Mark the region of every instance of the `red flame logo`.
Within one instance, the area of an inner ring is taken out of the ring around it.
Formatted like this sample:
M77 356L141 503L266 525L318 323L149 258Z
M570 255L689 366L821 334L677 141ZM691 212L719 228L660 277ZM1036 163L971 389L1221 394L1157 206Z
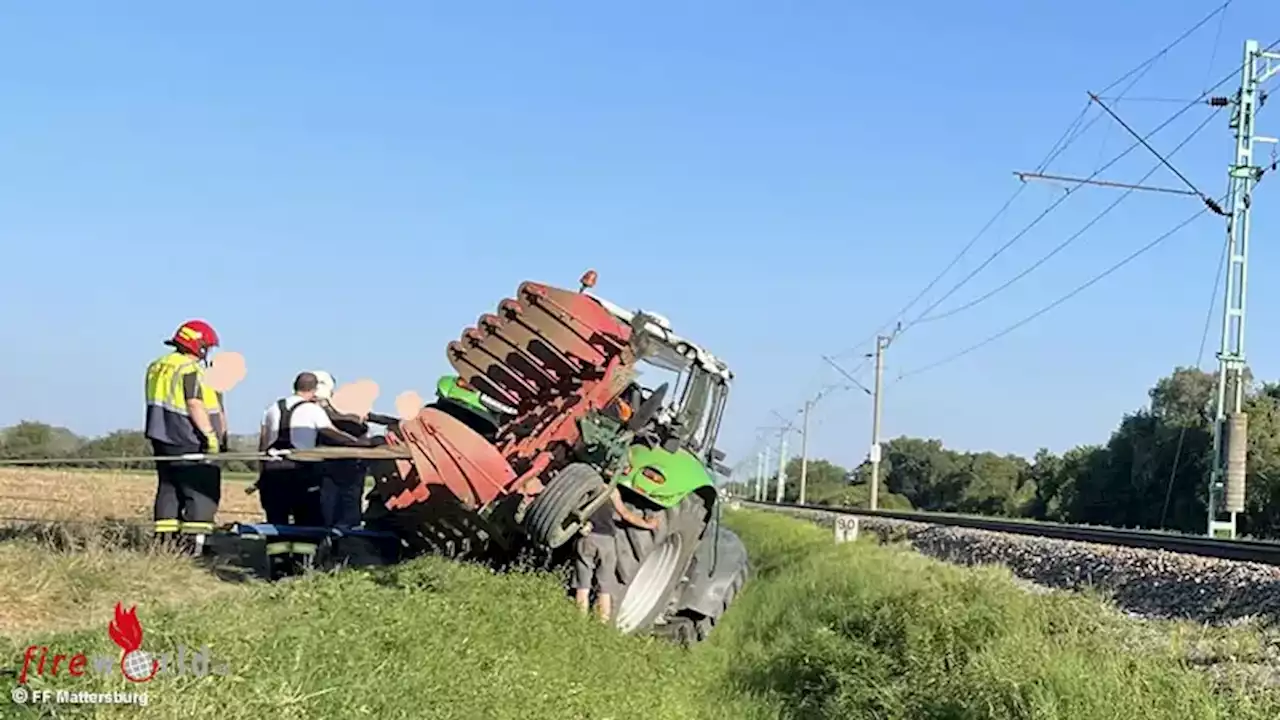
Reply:
M136 616L136 606L131 606L130 610L124 611L118 602L115 608L115 617L108 627L110 639L124 651L120 664L121 671L125 678L133 682L144 682L153 678L159 669L159 662L140 649L143 635L143 629Z

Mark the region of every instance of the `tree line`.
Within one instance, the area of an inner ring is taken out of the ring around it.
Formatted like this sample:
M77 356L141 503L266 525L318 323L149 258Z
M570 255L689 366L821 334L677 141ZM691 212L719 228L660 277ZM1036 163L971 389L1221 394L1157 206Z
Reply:
M15 425L0 429L0 459L25 459L66 458L67 462L43 463L41 467L69 468L73 467L88 468L142 470L154 469L154 463L145 460L117 461L90 463L83 461L88 458L129 458L148 457L153 454L150 443L141 430L118 430L99 437L85 438L66 428L35 421L23 421ZM230 452L257 451L257 437L246 435L229 435ZM224 469L233 472L257 472L250 461L230 460L223 464Z
M1208 481L1213 446L1212 413L1217 374L1180 366L1149 389L1149 406L1125 414L1105 443L1075 447L1059 455L1042 448L1030 459L1011 454L952 451L940 440L900 436L883 444L879 506L885 509L912 509L1027 518L1072 523L1204 532ZM1255 537L1280 537L1280 383L1256 383L1246 374L1245 406L1250 418L1246 509L1240 521L1240 532ZM27 421L0 431L0 458L74 457L85 458L147 456L151 449L140 431L121 430L96 438L83 438L65 428ZM869 463L864 463L851 470L821 458L808 462L806 501L830 506L867 507L869 500ZM784 499L798 500L799 458L789 461ZM232 450L256 450L256 436L231 436ZM224 466L230 471L252 471L249 462L231 461ZM133 469L149 469L152 463L143 461L108 465ZM736 493L749 497L749 489L739 486Z
M1204 533L1206 527L1207 485L1213 454L1213 405L1217 375L1194 368L1179 367L1149 389L1149 406L1125 414L1105 443L1079 446L1058 455L1042 448L1030 459L1011 454L955 451L936 439L897 437L883 444L879 507L976 514L1072 523ZM1245 409L1248 415L1248 467L1245 511L1238 521L1240 533L1259 538L1280 538L1280 383L1255 383L1246 373ZM808 462L806 502L830 506L867 507L869 500L869 462L850 470L820 458ZM798 500L799 458L787 463L785 501ZM773 499L777 473L769 481L768 499ZM738 483L736 493L749 497L752 491Z

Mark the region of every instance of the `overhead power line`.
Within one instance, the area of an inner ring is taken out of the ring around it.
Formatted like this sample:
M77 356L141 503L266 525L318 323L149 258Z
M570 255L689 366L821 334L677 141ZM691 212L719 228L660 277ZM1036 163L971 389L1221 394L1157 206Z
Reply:
M1115 264L1046 306L996 333L971 346L922 367L900 374L898 380L918 375L959 359L1009 334L1064 303L1121 268L1133 260L1151 250L1208 212L1208 208L1202 208L1194 215L1189 217Z
M1033 229L1047 216L1064 202L1084 183L1095 178L1107 169L1118 162L1139 146L1141 142L1134 142L1117 156L1100 167L1074 187L1069 189L1006 242L992 253L987 258L940 297L927 307L903 328L904 332L928 317L930 312L965 285L1013 245ZM1195 105L1189 104L1148 133L1146 137L1151 137L1166 127Z
M940 298L933 303L902 328L904 332L923 320L938 305L970 280L1039 223L1046 216L1068 198L1079 185L1069 190L991 255ZM1190 102L1144 136L1139 136L1140 139L1084 180L1091 180L1141 145L1145 145L1150 149L1146 141L1208 97L1216 89L1236 77L1245 65L1241 64L1204 92L1201 96ZM1220 201L1206 199L1207 208L1220 212ZM1268 51L1280 43L1278 40L1267 47ZM1213 101L1212 105L1219 106L1225 104ZM1216 210L1214 204L1219 205Z
M1025 184L1021 184L971 239L960 250L934 278L927 283L912 299L868 336L843 352L835 353L834 357L841 357L857 351L899 320L927 294L972 248L1005 213L1025 188ZM1104 94L1133 77L1132 82L1118 95L1122 97L1162 58L1202 27L1223 12L1234 0L1224 2L1154 54L1105 86L1099 93ZM1091 105L1087 103L1081 111L1035 169L1040 173L1102 116L1097 116L1082 128L1077 129ZM960 286L955 286L939 302L954 293ZM936 307L936 303L920 314L925 316Z
M1027 268L1004 283L973 300L947 311L930 316L917 318L916 323L936 321L953 316L980 304L1008 288L1034 271L1074 242L1109 214L1133 193L1138 186L1128 188L1115 201L1099 212L1082 227ZM1178 152L1205 129L1211 121L1217 117L1217 113L1211 113L1185 138L1169 153L1170 157ZM1143 183L1168 162L1162 158L1162 162L1152 167L1137 183Z
M1223 29L1225 24L1226 14L1226 5L1230 4L1228 1L1222 8L1219 18L1217 30L1211 48L1211 54L1209 62L1207 65L1202 86L1208 83L1217 55Z
M864 393L869 395L873 394L871 390L867 388L864 384L857 380L853 373L857 371L857 367L853 372L847 371L827 356L823 356L822 359L837 371L846 379L859 389L861 389Z
M1235 0L1226 0L1221 4L1148 59L1118 79L1102 89L1102 94L1107 92L1141 69L1157 61L1181 43L1214 18L1220 16Z
M1214 277L1215 278L1206 315L1196 359L1195 367L1199 369L1203 362L1203 358L1206 349L1223 274L1223 270L1230 248L1230 236L1228 235L1224 245ZM1177 476L1186 436L1189 426L1184 424L1180 430L1159 523L1160 528L1164 525L1171 499L1172 490Z
M1094 94L1090 93L1090 98L1106 111L1110 116L1154 155L1194 193L1203 199L1209 209L1220 215L1226 214L1214 201L1201 191L1181 172L1176 168L1162 155L1149 144L1146 139L1140 136L1121 118L1108 107Z

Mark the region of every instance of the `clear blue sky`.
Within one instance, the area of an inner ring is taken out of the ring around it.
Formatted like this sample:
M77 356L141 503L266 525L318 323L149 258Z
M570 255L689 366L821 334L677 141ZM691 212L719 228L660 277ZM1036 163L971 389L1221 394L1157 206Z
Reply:
M236 431L251 431L264 408L303 367L379 381L385 410L402 389L427 393L445 366L444 345L527 278L571 285L587 266L600 271L599 291L625 305L653 308L734 365L739 377L722 446L741 458L773 409L792 414L806 394L835 378L818 356L846 350L894 313L967 241L1018 185L1011 171L1033 168L1096 90L1151 55L1218 4L1215 0L1116 3L1091 0L1067 4L1010 2L784 3L732 2L612 4L582 3L174 3L13 5L0 25L0 234L5 250L0 331L0 424L38 418L90 434L141 425L143 369L179 321L206 317L249 362L249 376L229 401ZM884 433L935 436L954 447L1027 453L1104 440L1123 412L1143 405L1149 384L1176 365L1193 363L1223 235L1221 222L1207 218L1055 311L961 360L895 384L896 375L976 342L1055 298L1195 211L1193 198L1136 193L1068 249L1013 287L963 314L912 328L889 350ZM1246 36L1267 44L1280 37L1280 6L1240 0L1230 6L1215 52L1216 20L1169 54L1129 95L1191 98L1238 66ZM1260 377L1277 377L1277 266L1274 190L1261 189L1256 204L1248 354ZM1118 193L1099 188L1081 190L942 306L943 310L1000 284L1080 227ZM870 398L848 392L827 400L815 416L814 453L853 463L866 453ZM1212 195L1224 193L1232 143L1224 114L1174 158L1179 168ZM1062 192L1036 183L932 294L936 297ZM1051 167L1052 172L1087 175L1131 141L1119 127L1103 119ZM1169 103L1115 103L1128 123L1145 132L1180 107ZM1167 151L1208 112L1196 107L1152 141ZM1156 162L1138 150L1104 176L1133 182ZM1268 107L1259 120L1262 134L1280 135L1280 118ZM1179 186L1161 170L1149 183Z

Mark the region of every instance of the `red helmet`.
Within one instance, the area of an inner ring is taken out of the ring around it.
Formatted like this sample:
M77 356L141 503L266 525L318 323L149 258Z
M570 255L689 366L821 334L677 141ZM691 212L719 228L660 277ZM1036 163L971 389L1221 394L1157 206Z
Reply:
M173 337L168 344L184 349L198 356L202 357L212 348L219 345L219 339L215 330L206 322L199 320L192 320L184 323L176 330Z

